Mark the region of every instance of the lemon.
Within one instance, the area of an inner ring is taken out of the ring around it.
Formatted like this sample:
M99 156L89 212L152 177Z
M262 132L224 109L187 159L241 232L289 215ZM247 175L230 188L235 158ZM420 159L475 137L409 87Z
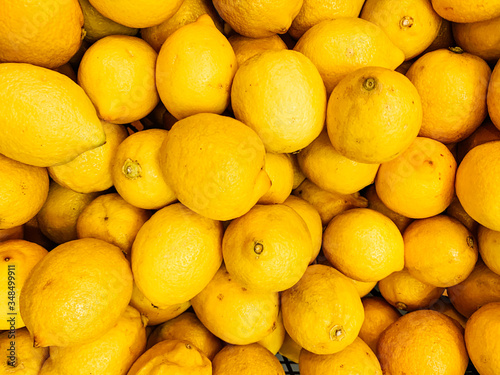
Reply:
M0 335L0 348L6 355L7 360L2 361L0 365L0 371L6 374L38 375L43 364L49 355L49 348L34 348L29 331L25 328L21 328L16 330L15 331L15 345L12 345L13 340L12 333L8 331L3 331Z
M371 0L367 0L364 5L360 17L380 26L393 42L399 48L405 53L405 60L411 59L423 52L434 40L437 36L441 25L442 19L434 10L430 2L426 0L406 0L402 1L386 0L381 1Z
M424 218L436 215L445 210L453 200L455 182L456 162L452 154L444 144L433 139L422 137L417 137L410 146L397 158L381 165L378 172L375 183L376 191L382 202L390 209L408 218Z
M240 67L235 75L231 91L231 102L235 117L256 131L262 139L267 151L278 153L288 153L297 151L305 147L319 135L324 125L326 104L326 94L324 84L318 71L314 65L309 59L299 52L287 50L269 50L259 54L248 60Z
M487 61L496 62L500 57L500 36L496 31L500 26L500 15L494 18L482 21L469 23L452 23L452 29L453 35L456 41L457 45L467 52L477 56Z
M115 156L118 146L128 135L127 131L124 126L103 122L102 123L106 138L106 143L100 147L84 152L68 163L49 167L48 170L51 178L62 186L80 193L87 193L103 191L112 187L113 183L111 175L111 166Z
M325 230L323 236L323 252L332 265L345 275L356 280L367 282L380 280L394 272L402 270L404 266L404 248L403 237L394 222L379 212L366 208L359 208L345 211L332 219Z
M209 282L216 273L222 262L222 226L220 222L206 218L190 210L180 203L176 203L157 211L141 228L138 232L132 247L132 268L137 286L141 291L155 306L162 307L188 301L200 292Z
M81 44L82 36L82 28L84 20L81 8L77 0L62 1L58 0L29 1L25 0L12 2L7 0L1 0L0 5L2 12L2 20L0 24L0 62L10 62L27 63L50 68L56 68L68 62L73 55L77 52Z
M157 54L149 44L137 37L122 35L111 35L97 41L85 52L80 63L78 71L78 82L88 95L96 107L99 117L106 121L117 124L125 124L141 119L150 113L160 101L155 84L155 67Z
M260 340L257 343L261 345L270 351L274 355L276 355L283 344L286 333L283 323L281 311L280 311L277 318L276 323L276 327L271 333Z
M91 373L95 375L120 375L126 373L132 364L144 351L146 344L146 332L144 322L140 313L131 306L127 306L115 325L104 334L90 343L65 347L50 347L50 356L45 362L39 374L43 375L56 374L84 374Z
M279 154L267 152L266 157L265 165L264 169L271 181L271 187L257 202L263 204L283 203L292 192L294 175L292 162L289 154Z
M306 178L306 177L301 170L297 159L297 153L291 153L290 156L292 163L294 175L293 189L296 189Z
M233 34L228 39L235 53L238 64L240 67L245 61L259 53L269 50L280 50L287 49L287 46L281 37L276 34L267 37L257 38L248 37L237 34Z
M182 26L169 37L161 47L156 65L156 83L161 100L167 109L175 118L180 119L199 113L212 113L221 114L225 110L229 103L230 90L232 81L237 68L237 61L233 50L227 39L216 27L211 17L207 14L203 14L195 22Z
M164 340L175 340L175 339L188 341L206 355L208 359L213 360L214 356L223 348L223 343L203 325L193 312L184 312L178 316L163 323L155 328L149 336L147 346L149 348Z
M101 14L90 4L89 0L78 0L80 4L83 13L84 19L83 27L85 31L85 40L92 43L100 39L110 35L127 35L134 36L140 31L136 28L130 28L115 22L105 17Z
M212 19L219 30L223 31L222 21L214 7L212 1L208 0L183 0L179 9L170 17L161 23L157 25L141 29L141 37L153 47L158 52L165 41L171 34L184 25L194 22L203 14L208 14Z
M79 193L70 189L63 187L53 181L50 184L48 195L46 200L36 217L39 228L44 235L52 241L58 244L77 239L77 220L82 211L100 194L96 192L92 193Z
M326 130L323 130L321 134L309 145L296 155L300 168L309 180L324 190L344 194L351 194L359 191L374 182L375 177L379 168L379 164L371 164L359 163L349 159L337 152L331 143Z
M216 220L229 220L240 216L249 211L255 204L270 188L270 180L264 169L265 161L265 149L261 140L254 131L241 122L231 118L214 114L205 113L191 116L177 122L170 131L160 150L160 163L165 179L175 193L179 201L195 212Z
M407 149L418 134L422 120L422 109L420 97L415 86L403 75L386 68L378 67L364 67L346 75L333 90L329 99L326 119L328 135L333 146L339 153L352 160L364 163L382 163L393 159Z
M237 282L227 271L223 264L213 278L203 290L191 300L192 306L197 316L206 328L226 343L237 345L246 345L259 341L271 333L275 327L279 311L279 294L272 292L263 292L247 289Z
M49 180L46 168L31 166L11 159L0 154L0 229L4 230L14 228L24 224L34 217L39 211L47 199L49 188Z
M114 186L122 198L131 205L144 209L159 209L175 201L176 197L172 189L163 177L159 159L159 154L160 148L163 142L167 137L168 131L163 129L147 129L132 134L125 139L117 148L111 168L111 173Z
M289 34L295 39L299 39L308 29L324 20L352 17L358 17L365 1L366 0L337 0L333 1L313 0L304 0L303 4L297 16L293 20L292 24L289 30Z
M500 105L498 105L500 98L500 64L497 63L491 75L489 85L488 84L487 102L488 112L492 122L500 130Z
M220 16L239 34L249 37L257 38L266 37L276 34L283 34L287 32L293 20L298 14L303 3L303 0L262 0L258 2L247 0L237 2L230 0L214 0L213 3Z
M285 375L284 370L279 360L267 349L256 343L245 345L229 345L223 348L216 356L213 361L213 375L228 375L236 373L247 374L259 372L263 374Z
M249 289L265 292L278 292L290 288L302 277L310 261L312 252L312 242L309 230L304 220L294 209L282 204L256 205L247 213L242 216L231 221L224 233L222 247L225 266L230 275L243 286Z
M500 253L499 249L500 239L500 232L494 231L487 228L483 226L479 226L477 233L477 238L479 250L482 259L489 269L496 273L500 275Z
M105 141L105 134L92 103L81 87L63 74L47 69L28 64L10 63L0 64L0 153L15 160L32 165L45 167L68 162L83 152L102 145Z
M104 16L120 24L133 28L143 28L153 26L159 24L175 14L182 4L182 0L144 0L140 2L132 2L125 0L90 0L91 5L100 13Z
M286 330L290 336L298 345L315 354L332 354L340 351L356 340L364 318L364 312L361 300L352 282L335 269L326 265L316 264L308 267L304 275L298 283L281 294L283 321Z
M183 340L165 340L157 344L141 355L131 367L127 375L138 375L159 374L194 375L212 375L212 368L210 360L196 347L187 341Z
M47 255L47 250L38 244L20 239L13 239L0 242L0 259L2 259L2 283L1 292L6 297L2 305L2 317L0 329L4 330L17 329L25 326L22 317L19 312L19 296L22 288L31 270L43 257Z
M491 19L500 15L500 4L495 0L474 0L470 1L458 0L432 0L432 6L440 16L452 22L465 23L476 22Z
M279 351L279 353L283 356L296 363L299 363L299 357L301 349L302 349L301 346L291 339L287 332L285 332L285 340L284 338L283 344Z
M97 238L118 246L125 253L129 253L136 236L139 230L146 221L150 218L151 214L149 211L136 207L128 203L118 193L109 193L97 197L84 207L78 216L76 226L77 238Z
M96 239L79 239L59 245L37 263L26 280L20 296L20 312L31 335L34 347L59 346L67 346L87 343L96 339L114 326L130 301L133 284L133 279L129 264L118 247Z
M348 17L325 20L311 27L298 41L294 49L308 57L315 65L320 73L329 94L345 75L365 66L379 66L394 70L404 61L404 54L389 38L380 27L373 23L359 18Z

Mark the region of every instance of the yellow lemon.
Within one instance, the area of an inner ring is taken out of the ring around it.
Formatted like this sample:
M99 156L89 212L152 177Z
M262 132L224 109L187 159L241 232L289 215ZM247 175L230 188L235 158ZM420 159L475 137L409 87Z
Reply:
M325 20L313 26L300 38L293 49L302 53L312 61L320 73L327 89L329 95L344 76L364 66L377 66L394 69L404 61L404 54L389 38L380 27L371 22L359 18L350 17Z
M287 32L293 20L298 14L303 3L303 0L264 0L257 2L246 0L238 2L230 0L214 0L213 3L220 16L239 34L249 37L258 38L267 37L276 34L283 34Z
M197 316L206 328L222 340L230 344L239 345L246 345L259 341L271 333L275 327L279 312L279 294L272 292L263 292L247 289L237 282L227 271L224 264L204 289L190 301Z
M403 75L386 68L378 67L364 67L347 74L334 89L329 99L326 119L328 134L333 147L341 154L354 161L366 163L381 163L394 159L408 148L419 132L422 119L422 109L420 97L415 86Z
M46 249L39 245L31 242L20 239L14 239L0 242L0 257L3 261L1 264L1 275L2 281L1 292L5 297L1 305L2 317L0 325L0 329L5 330L14 330L25 326L22 317L19 312L19 296L23 286L32 268L48 253Z
M159 209L175 201L176 197L172 189L163 177L159 159L159 154L160 148L163 142L167 137L168 131L163 129L147 129L132 134L125 139L118 147L114 156L111 168L111 173L114 186L122 198L133 206L144 209Z
M456 162L452 154L444 144L432 139L418 136L405 151L395 159L382 164L379 169L375 182L376 191L381 200L387 207L401 215L411 218L424 218L436 215L445 210L451 202L454 196Z
M452 26L453 35L458 46L459 46L465 51L481 58L487 61L497 61L500 57L500 36L498 32L496 32L500 27L500 15L497 17L482 21L469 23L453 23Z
M348 277L364 282L380 280L394 272L402 270L404 265L404 247L403 238L398 228L389 218L378 212L367 208L359 208L345 211L332 219L325 230L323 236L323 252L332 265Z
M454 319L465 329L466 324L467 320L464 316L457 311L451 303L448 297L443 295L439 299L438 301L430 306L430 309L440 312Z
M49 348L37 348L33 347L33 343L29 332L25 327L12 332L8 331L3 331L0 335L0 349L4 353L6 353L7 359L0 363L0 371L7 374L38 375L41 368L46 359L49 357ZM13 338L15 344L12 346Z
M361 300L352 282L335 269L325 265L316 264L309 266L301 280L292 287L281 293L281 298L283 322L286 330L290 336L298 345L315 354L332 354L340 351L356 340L364 318L364 312Z
M85 32L85 40L92 43L100 39L110 35L127 35L134 36L140 31L136 28L130 28L115 22L105 17L101 14L91 5L89 0L78 0L82 10L84 18L84 23L83 27Z
M477 232L477 238L479 250L482 259L489 269L496 273L500 276L500 232L494 231L480 225Z
M37 65L49 68L56 68L68 62L73 55L77 52L81 44L82 36L82 28L84 20L81 8L77 0L62 1L58 0L29 1L25 0L12 2L5 0L1 0L0 5L2 12L2 21L0 21L0 61L26 63Z
M490 78L490 81L488 85L487 102L488 112L492 122L500 130L500 105L498 104L500 101L500 64L497 62Z
M434 286L445 288L455 285L466 279L472 271L478 258L478 251L475 239L469 230L457 220L445 215L438 215L430 218L416 220L407 227L403 235L405 250L405 266L411 275L421 281Z
M321 249L323 231L323 227L320 214L313 205L309 203L305 200L291 194L283 203L283 204L292 208L300 215L307 225L312 242L312 255L309 263L312 263L318 255Z
M324 84L318 71L314 65L309 59L299 52L287 50L270 50L261 53L248 60L240 67L235 75L231 91L231 102L235 117L256 131L263 141L267 151L279 153L288 153L297 151L305 147L319 135L324 125L326 105L326 94Z
M294 175L293 189L296 189L306 178L306 177L301 170L297 159L297 153L291 153L290 156L292 163Z
M76 225L77 238L97 238L118 246L125 253L129 253L136 236L139 230L146 221L150 218L151 214L149 211L136 207L128 203L118 193L108 193L100 196L91 201L82 211L78 217Z
M364 5L360 17L380 26L398 48L404 52L406 60L409 60L423 52L434 40L437 36L441 25L442 19L434 10L431 4L428 0L406 0L402 1L388 0L379 1L375 0L367 0Z
M155 68L157 53L143 40L137 37L122 35L111 35L97 41L85 52L79 66L78 73L78 83L85 91L95 105L100 118L111 123L124 124L138 120L149 114L159 102L159 98L155 84Z
M219 30L223 31L222 21L219 16L214 7L212 1L208 0L183 0L181 5L174 15L168 18L160 24L141 29L141 37L153 47L158 52L167 38L179 28L185 25L196 21L202 14L208 14L212 19Z
M432 6L441 17L450 21L460 23L466 23L482 21L494 18L495 17L500 16L500 3L495 0L473 0L469 1L459 0L432 0Z
M485 61L478 57L464 52L460 49L451 50L441 49L427 53L414 62L406 74L419 93L422 102L423 114L422 124L419 135L425 137L432 138L444 143L451 143L463 140L479 127L487 115L486 99L488 83L490 78L491 70Z
M256 343L245 345L227 345L217 354L212 363L213 367L213 375L228 375L237 373L244 374L262 374L285 375L284 370L279 360L267 349Z
M266 155L266 159L264 169L271 181L271 187L257 202L261 204L266 204L283 203L292 192L294 175L292 162L289 154L279 154L267 152Z
M288 49L287 46L281 37L276 34L267 37L257 38L248 37L237 34L233 34L228 39L235 53L238 64L239 67L248 59L258 54L267 50L279 50Z
M176 31L163 43L158 56L156 67L156 83L161 100L167 109L175 118L180 119L199 113L223 113L229 103L231 84L237 68L237 61L233 50L227 39L216 27L211 17L207 14L203 14L194 22L183 26Z
M92 103L81 87L63 74L47 69L27 64L5 63L0 65L0 153L15 160L32 165L45 167L68 162L87 150L100 146L105 143L105 134Z
M247 213L242 216L231 221L224 233L222 247L225 266L230 275L234 277L236 281L246 288L265 292L278 292L289 288L299 281L309 264L312 252L312 242L309 230L304 220L294 209L282 204L256 205Z
M159 374L194 375L212 375L212 368L210 360L196 347L187 341L181 340L166 340L160 342L148 350L137 359L126 375L138 375Z
M120 24L133 28L143 28L153 26L159 24L170 17L173 16L182 4L182 0L146 0L139 2L132 2L125 0L90 0L91 5L95 7L99 13L112 20Z
M45 362L39 374L43 375L58 374L80 374L91 373L95 375L117 375L126 373L132 364L144 351L146 344L146 332L143 317L135 308L128 306L111 329L95 340L85 344L66 347L50 346L50 356Z
M143 294L156 306L161 307L188 301L196 295L208 284L219 268L222 262L222 224L217 221L204 217L190 210L181 204L177 202L158 211L140 228L132 247L132 267L135 282Z
M283 322L282 317L281 310L276 321L276 325L273 331L262 339L256 342L261 345L270 351L274 355L276 355L283 344L285 338L286 332Z
M492 230L500 231L500 207L496 204L497 200L500 195L500 184L496 181L500 167L500 141L493 141L474 147L463 159L457 171L456 182L456 194L466 212L476 221L480 224Z
M303 4L299 12L293 21L289 30L289 34L295 39L299 39L308 29L324 20L348 17L358 17L365 0L337 0L333 1L313 0L304 0Z
M36 216L38 225L43 234L52 241L58 244L77 239L77 219L84 209L100 194L96 192L92 193L79 193L67 188L63 187L52 181L50 185L48 195L44 204Z
M103 122L103 127L106 137L106 143L100 147L84 152L68 163L50 167L48 169L51 178L60 185L81 193L87 193L103 191L113 186L111 174L111 166L113 161L119 144L127 137L128 133L124 126Z
M377 350L383 373L393 374L404 373L408 375L437 374L459 375L465 373L469 362L463 335L463 329L452 319L441 313L430 310L418 310L404 315L391 325L382 333L378 343Z
M184 312L178 316L163 323L155 328L148 338L147 349L161 341L178 339L188 341L206 355L212 361L214 357L223 347L223 343L203 325L193 312Z
M481 144L491 141L500 140L500 131L493 123L488 117L471 135L462 141L458 142L456 145L457 156L456 154L457 163L460 164L463 159L468 152L473 148Z
M452 201L445 211L444 213L449 216L456 219L464 225L467 229L473 233L476 233L479 225L476 221L471 218L463 208L459 200L455 195Z
M319 212L323 226L326 226L332 219L334 217L344 211L354 208L363 208L368 206L367 199L361 196L359 192L351 194L343 194L325 191L307 179L305 179L293 192L294 195L305 200L313 206Z
M383 298L390 304L400 310L407 311L412 311L420 309L426 309L433 305L440 297L443 293L445 289L421 281L410 274L407 269L401 271L395 272L378 282L378 288Z
M371 164L359 163L349 159L338 152L332 145L325 129L313 142L297 154L297 160L301 169L308 179L324 190L344 194L351 194L359 191L365 187L373 183L380 164Z
M133 286L133 276L128 262L118 247L96 239L79 239L59 245L37 263L26 280L20 298L20 308L21 314L30 333L35 347L58 346L67 346L87 343L96 339L114 326L126 308L130 300Z
M172 319L178 316L188 309L192 305L189 301L177 304L168 305L161 308L152 304L137 287L135 283L134 284L130 305L138 310L147 320L147 326L156 326Z
M285 338L281 347L279 351L280 354L288 359L293 362L298 363L299 363L299 358L302 347L294 341L291 338L285 330Z
M4 230L13 228L24 224L34 217L42 207L47 199L49 188L49 180L46 168L37 167L18 162L0 154L0 229Z
M325 355L320 355L312 353L303 348L300 353L299 367L301 375L313 375L317 374L328 375L364 373L365 374L382 375L380 364L376 356L372 350L361 338L357 337L353 342L341 351L333 354Z
M254 131L241 122L231 118L214 114L205 113L191 116L177 122L170 131L160 150L160 164L166 181L172 188L180 202L199 214L218 220L229 220L240 216L249 211L255 204L270 188L270 180L264 169L265 161L265 149L261 140Z

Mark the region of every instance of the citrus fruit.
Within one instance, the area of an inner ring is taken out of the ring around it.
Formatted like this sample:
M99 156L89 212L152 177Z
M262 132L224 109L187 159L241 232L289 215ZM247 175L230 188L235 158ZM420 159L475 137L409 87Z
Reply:
M460 164L463 159L468 152L473 148L481 144L492 141L500 140L500 131L493 123L488 117L471 135L462 141L456 144L457 156L457 163Z
M395 158L408 148L417 135L420 129L422 116L422 108L419 94L411 82L403 75L386 68L378 67L365 67L356 70L346 75L333 90L328 102L326 121L329 138L333 146L339 153L352 160L364 163L383 163Z
M245 61L259 53L269 50L280 50L287 49L287 46L283 40L276 34L267 37L257 38L248 37L237 34L233 34L228 39L235 53L238 64L240 67Z
M92 103L81 87L63 74L47 69L28 64L12 63L2 63L0 67L0 136L0 153L15 160L31 165L45 167L68 162L87 150L100 146L105 143L105 134Z
M466 1L458 0L460 1L450 0L432 0L432 6L440 16L450 21L460 23L465 23L476 22L491 19L500 15L500 4L495 0L480 0Z
M477 241L482 261L483 260L490 270L500 275L500 232L494 231L487 228L483 226L479 226L477 234Z
M261 204L268 204L283 203L292 192L294 175L292 162L289 154L279 154L267 152L264 169L271 181L271 187L257 202Z
M424 218L436 215L445 210L453 200L455 189L456 162L452 154L444 144L432 139L418 136L407 149L395 159L381 165L377 174L375 181L376 192L383 203L390 209L401 215L411 218Z
M192 306L197 316L206 328L226 343L237 345L245 345L257 342L273 332L279 312L279 293L254 291L244 287L231 276L223 265L204 289L191 300Z
M297 151L305 147L319 135L323 127L325 118L326 98L325 88L319 72L311 61L302 54L296 51L284 50L267 50L246 61L236 72L231 90L231 104L236 118L255 130L262 140L268 152L289 153Z
M7 374L13 371L20 373L15 369L21 369L24 375L38 375L41 368L46 359L49 357L49 348L34 348L29 331L25 328L20 328L15 331L15 340L14 351L12 345L12 334L8 331L3 331L0 335L0 350L7 354L7 360L2 361L0 364L0 370Z
M325 230L323 236L323 252L332 265L347 276L360 281L378 281L394 272L402 270L404 265L404 252L403 237L394 222L384 215L376 211L366 208L358 208L345 211L332 219Z
M498 61L494 68L488 85L487 102L488 112L491 120L496 127L500 130L500 105L498 104L500 101L500 65Z
M367 66L377 66L394 69L404 61L404 54L390 39L381 28L373 23L360 18L352 17L340 18L324 20L313 26L302 35L293 49L302 53L314 63L322 77L329 95L342 78L359 68Z
M448 297L442 295L438 300L438 301L430 306L430 309L440 312L454 319L465 329L466 324L467 320L463 315L458 312L450 301Z
M311 352L317 354L332 354L340 351L356 340L364 318L364 313L361 300L352 282L335 269L326 265L317 264L309 266L301 279L295 285L281 293L282 312L284 327L294 342Z
M215 114L203 113L180 120L173 126L160 149L160 163L166 182L170 185L180 202L199 214L218 220L229 220L240 216L249 211L255 204L270 188L270 180L264 169L265 161L265 149L261 140L255 132L244 124L232 118Z
M118 247L97 239L88 238L70 241L58 246L35 265L25 282L20 297L20 312L32 338L34 347L59 346L67 346L87 343L96 339L114 326L126 308L130 300L133 286L133 279L129 264Z
M175 118L180 119L199 113L223 113L229 103L231 84L237 68L237 61L233 50L227 39L216 27L211 17L207 14L203 14L194 22L183 26L174 32L163 44L160 50L156 64L156 84L161 100L167 109Z
M139 230L132 246L132 259L131 263L135 282L143 294L156 306L161 307L188 301L200 292L209 282L220 267L222 260L222 226L220 222L204 217L190 210L180 203L176 203L158 210Z
M487 88L491 70L485 61L474 55L464 52L460 48L456 49L441 49L427 53L412 64L406 75L415 86L421 98L423 111L423 118L419 136L428 137L444 143L451 143L463 140L471 134L483 121L487 114L486 102Z
M299 358L301 349L302 349L300 345L293 341L286 331L285 332L285 337L282 345L279 351L280 354L288 359L293 362L298 363L299 363Z
M274 355L276 355L282 346L285 338L286 332L283 322L282 317L281 311L280 310L276 321L276 325L273 331L269 334L257 342L257 343L261 345L270 351Z
M224 262L228 272L239 283L246 288L266 292L278 292L289 288L299 281L309 264L312 253L312 242L309 230L304 220L294 209L282 204L257 205L244 215L231 221L224 233L222 244Z
M452 29L454 38L458 45L465 51L475 55L487 61L497 61L500 57L500 37L496 31L500 26L500 16L482 21L469 23L452 23Z

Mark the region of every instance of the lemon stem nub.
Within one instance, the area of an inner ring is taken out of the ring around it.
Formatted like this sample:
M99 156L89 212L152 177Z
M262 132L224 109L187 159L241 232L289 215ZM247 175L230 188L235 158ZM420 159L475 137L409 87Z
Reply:
M141 167L139 163L130 159L127 159L124 163L122 167L122 172L125 176L125 177L129 179L134 180L140 177L141 177L142 168Z
M254 252L258 255L260 255L263 251L264 248L262 244L260 243L255 243L254 248Z
M408 307L407 306L405 303L401 302L397 302L396 304L396 308L400 310L404 310L406 311Z
M414 22L413 18L409 16L404 16L400 21L400 27L404 29L409 28L411 28Z
M363 88L368 91L369 91L373 90L376 86L376 82L375 78L370 77L365 80L363 84Z
M344 331L341 325L336 325L332 327L329 334L330 334L330 339L333 340L337 340L339 341L343 339L344 337Z
M455 47L449 47L449 49L450 51L455 53L460 54L464 53L463 49L457 46Z
M467 241L467 245L471 248L473 249L474 247L474 240L472 236L468 236L466 240Z

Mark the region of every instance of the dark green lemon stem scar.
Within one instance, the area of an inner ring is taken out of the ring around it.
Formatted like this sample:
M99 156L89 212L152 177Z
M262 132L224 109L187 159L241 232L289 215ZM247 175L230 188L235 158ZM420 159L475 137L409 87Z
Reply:
M367 78L363 83L363 88L368 91L369 91L373 90L376 86L376 82L375 78L369 77L371 78Z
M141 177L142 168L141 167L139 163L130 159L127 159L124 163L122 167L122 172L125 176L126 178L134 180L140 177Z
M258 255L262 254L262 253L264 249L263 245L260 243L255 243L254 248L254 252Z

